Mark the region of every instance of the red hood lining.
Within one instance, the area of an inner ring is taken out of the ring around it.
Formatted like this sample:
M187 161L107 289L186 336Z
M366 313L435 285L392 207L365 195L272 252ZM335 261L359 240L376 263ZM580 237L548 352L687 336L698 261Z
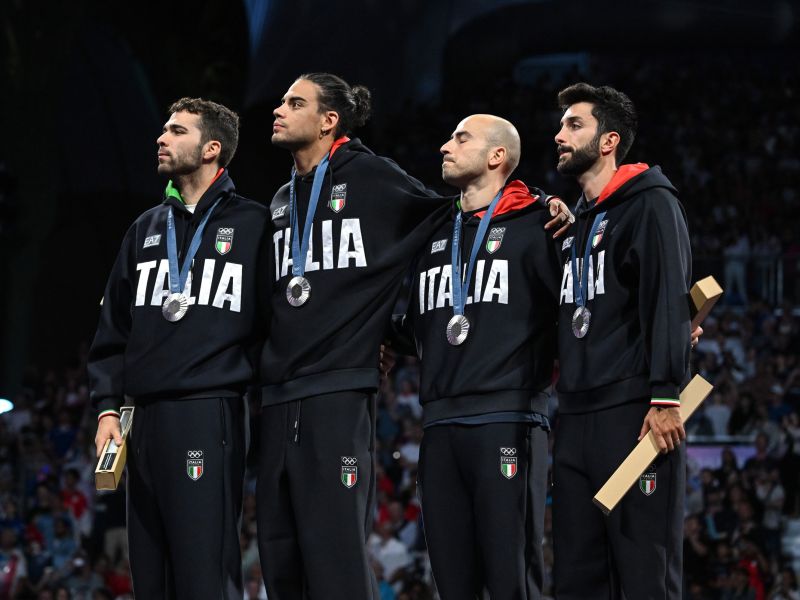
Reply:
M617 171L609 182L601 192L595 205L599 204L611 196L626 183L631 179L649 169L649 165L645 163L634 163L620 166Z
M503 194L498 202L493 215L495 217L505 213L521 209L537 201L538 197L533 196L530 192L526 184L520 180L513 180L507 184L504 188ZM478 218L482 218L486 213L486 209L474 213Z
M350 138L346 136L342 136L334 141L334 142L329 153L329 161L333 157L334 153L344 144L350 141Z

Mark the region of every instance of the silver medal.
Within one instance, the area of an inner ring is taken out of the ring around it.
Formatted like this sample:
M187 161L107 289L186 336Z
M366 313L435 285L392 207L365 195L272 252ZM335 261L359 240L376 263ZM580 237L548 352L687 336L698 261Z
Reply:
M460 345L465 341L468 335L470 327L469 320L463 315L454 315L447 324L446 333L447 341L452 345Z
M189 299L184 293L172 293L167 296L162 306L162 314L167 321L174 322L178 321L184 317L188 310L189 304Z
M311 292L310 282L304 276L296 276L291 279L286 290L286 298L290 305L298 307L306 303L310 296Z
M589 329L591 318L591 312L584 306L579 306L575 311L572 318L572 331L576 338L583 338L587 333Z

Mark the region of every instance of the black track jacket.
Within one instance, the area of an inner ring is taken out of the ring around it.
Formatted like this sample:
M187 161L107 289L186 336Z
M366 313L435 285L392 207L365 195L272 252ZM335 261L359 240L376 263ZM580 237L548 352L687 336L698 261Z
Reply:
M272 286L272 317L269 337L261 357L262 404L271 405L338 391L377 388L379 380L379 347L387 328L403 278L414 255L435 228L447 215L446 201L428 190L389 159L376 156L357 139L349 140L334 145L315 215L305 274L311 285L311 296L303 306L293 307L286 300L286 288L293 275L289 215L289 183L280 188L271 203L274 262L268 273ZM295 177L299 221L301 230L307 213L314 170L308 174Z
M215 391L241 391L254 380L256 363L268 320L267 274L271 265L266 209L261 205L237 195L232 181L225 170L201 197L194 214L190 213L179 199L166 194L162 203L141 215L128 230L106 286L97 331L90 351L88 365L92 400L100 410L119 409L125 395L136 397L187 397ZM220 202L207 224L185 290L190 296L190 307L183 319L170 323L162 316L162 302L169 292L166 219L169 207L173 207L180 264L203 214L222 196Z
M446 326L453 316L451 251L454 219L459 209L454 200L449 219L429 239L420 256L404 329L413 328L421 369L420 399L424 407L425 425L439 420L509 411L546 413L545 396L540 393L551 385L555 352L559 266L555 245L543 225L551 219L541 192L535 198L521 180L507 183L478 253L466 300L465 315L470 321L469 335L462 345L454 346L446 340ZM465 217L461 246L462 266L468 262L478 226L485 213L485 209Z
M587 412L633 401L649 400L653 405L676 406L679 392L688 375L690 344L690 314L688 294L691 274L691 252L685 214L676 196L677 191L659 168L639 164L622 166L597 200L590 203L582 196L576 208L576 222L561 246L563 271L561 279L559 325L560 378L558 383L559 409L565 413ZM587 308L591 311L591 324L585 338L577 339L572 332L572 319L575 308L570 246L576 244L577 255L582 262L588 234L597 213L607 211L591 244Z

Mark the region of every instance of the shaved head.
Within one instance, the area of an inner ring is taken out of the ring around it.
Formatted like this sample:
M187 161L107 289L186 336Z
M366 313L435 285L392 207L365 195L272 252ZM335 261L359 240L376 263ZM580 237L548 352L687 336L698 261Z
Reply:
M489 147L502 147L506 148L507 156L504 166L507 177L515 170L519 163L521 155L521 143L519 133L513 124L507 120L493 115L483 114L478 114L467 118L474 119L483 126L487 142Z
M444 181L462 190L468 185L472 185L488 177L500 179L500 186L504 183L519 164L521 148L520 138L516 129L509 121L493 115L483 114L476 114L463 119L458 125L448 141L440 149L443 155L442 174Z

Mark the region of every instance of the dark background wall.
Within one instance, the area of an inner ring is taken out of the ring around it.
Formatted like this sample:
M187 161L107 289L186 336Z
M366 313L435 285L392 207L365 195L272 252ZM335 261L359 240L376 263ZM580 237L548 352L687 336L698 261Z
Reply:
M583 76L598 57L631 64L631 77L650 61L675 62L682 69L704 68L713 57L732 56L750 73L762 70L770 86L786 71L795 70L798 31L797 6L791 2L648 1L612 3L587 0L500 1L334 0L323 3L300 0L210 0L124 3L83 0L61 3L38 0L8 0L0 5L0 121L3 143L0 147L0 397L18 390L30 365L59 364L74 358L76 342L91 339L105 280L125 230L139 213L158 201L164 184L155 173L155 142L170 102L184 95L199 95L222 102L242 113L242 138L230 170L241 192L266 203L289 173L290 156L269 146L271 110L298 73L327 69L374 90L375 114L360 136L377 151L393 157L429 185L438 185L438 149L458 120L478 105L523 124L524 160L520 170L525 179L567 193L575 192L554 176L550 141L558 121L551 94L536 98L536 86ZM770 108L742 98L734 121L720 123L720 128L741 126L741 120ZM503 96L503 83L513 80L534 90L523 105ZM658 94L643 107L643 131L660 116ZM675 89L692 110L691 97L715 98L708 90ZM626 79L617 73L611 83L625 89Z

